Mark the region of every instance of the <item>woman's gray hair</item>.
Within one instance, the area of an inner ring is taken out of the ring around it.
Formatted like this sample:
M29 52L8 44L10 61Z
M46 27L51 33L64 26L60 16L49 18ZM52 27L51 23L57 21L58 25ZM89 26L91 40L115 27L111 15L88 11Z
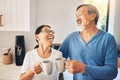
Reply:
M88 14L95 13L96 15L95 20L95 24L97 24L99 17L99 13L96 7L90 4L81 4L83 5L79 5L76 10L78 11L78 9L84 6L88 7L87 8L87 10Z

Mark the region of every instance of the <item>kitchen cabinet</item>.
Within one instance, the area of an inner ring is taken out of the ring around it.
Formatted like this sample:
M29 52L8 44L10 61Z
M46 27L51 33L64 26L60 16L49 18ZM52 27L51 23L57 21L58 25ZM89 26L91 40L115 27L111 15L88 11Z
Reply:
M0 31L30 31L30 29L33 25L34 27L34 20L33 22L34 18L34 13L33 13L35 9L33 9L34 5L34 1L36 0L0 0L0 15L2 15L2 22L3 26L0 26Z

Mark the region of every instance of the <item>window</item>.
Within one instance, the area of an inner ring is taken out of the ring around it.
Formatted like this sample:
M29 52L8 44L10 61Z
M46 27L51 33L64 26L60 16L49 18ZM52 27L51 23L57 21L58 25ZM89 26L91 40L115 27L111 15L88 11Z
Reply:
M108 20L109 16L109 3L110 5L109 0L84 0L84 3L88 3L93 5L96 6L97 10L98 9L100 17L99 15L99 19L97 25L98 28L104 30L104 31L108 31L108 22L109 18Z

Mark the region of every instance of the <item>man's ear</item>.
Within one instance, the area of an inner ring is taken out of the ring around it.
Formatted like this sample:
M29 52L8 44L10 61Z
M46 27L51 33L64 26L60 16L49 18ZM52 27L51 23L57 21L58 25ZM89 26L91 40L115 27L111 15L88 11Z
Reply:
M91 16L91 20L94 20L96 18L96 14L94 13L92 13Z

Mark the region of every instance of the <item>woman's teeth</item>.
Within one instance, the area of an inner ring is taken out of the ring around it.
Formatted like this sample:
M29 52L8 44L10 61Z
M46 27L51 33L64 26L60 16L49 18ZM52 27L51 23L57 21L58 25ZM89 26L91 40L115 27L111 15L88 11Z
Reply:
M49 37L48 40L53 40L53 37Z

